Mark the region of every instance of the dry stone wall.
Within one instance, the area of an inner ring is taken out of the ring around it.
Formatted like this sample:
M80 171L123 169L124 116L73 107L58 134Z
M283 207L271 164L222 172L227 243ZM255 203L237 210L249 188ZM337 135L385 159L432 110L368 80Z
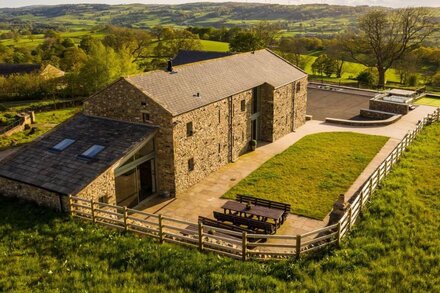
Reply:
M36 203L36 204L54 209L60 211L67 211L68 207L67 202L63 201L63 206L61 206L62 196L56 193L30 185L13 180L8 179L0 176L0 195L6 197L10 197L17 198Z

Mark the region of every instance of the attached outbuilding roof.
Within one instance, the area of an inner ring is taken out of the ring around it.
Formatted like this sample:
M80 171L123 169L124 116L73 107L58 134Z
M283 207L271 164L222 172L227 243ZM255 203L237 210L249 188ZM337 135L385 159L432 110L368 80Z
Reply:
M175 66L187 64L203 61L215 59L219 58L233 55L233 53L227 52L222 52L204 51L184 50L180 50L173 60L173 63Z
M14 74L26 74L39 72L41 69L41 64L14 64L0 63L0 75L6 76Z
M78 114L45 136L23 148L0 163L0 176L25 183L61 194L70 194L74 195L78 193L119 160L124 157L137 147L153 136L157 129L151 126L124 122Z
M240 54L174 67L173 72L161 71L156 71L128 77L125 79L173 115L176 116L193 110L236 94L267 83L275 88L285 85L307 76L307 74L293 65L269 50L265 49L258 51Z

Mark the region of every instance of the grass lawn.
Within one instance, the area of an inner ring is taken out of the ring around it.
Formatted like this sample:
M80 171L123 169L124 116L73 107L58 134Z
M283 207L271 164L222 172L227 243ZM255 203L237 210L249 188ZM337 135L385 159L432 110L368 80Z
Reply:
M78 220L74 221L43 208L17 201L0 198L0 292L140 292L238 292L435 292L440 292L440 238L438 233L440 213L440 170L439 165L440 123L426 127L374 195L361 220L348 237L343 239L340 249L324 251L316 255L296 261L284 261L275 263L241 262L211 254L203 254L194 249L187 249L169 244L160 245L147 238L140 239L133 235L116 232Z
M415 104L422 105L432 106L436 107L440 107L440 98L428 97L424 97L420 99L418 99L415 103Z
M5 149L12 146L16 146L28 143L32 141L43 134L47 132L57 125L63 122L72 116L80 111L80 107L75 107L73 108L69 108L58 110L50 111L46 112L36 113L36 124L32 125L32 127L36 127L36 131L26 130L19 132L7 137L0 137L0 150Z
M205 40L201 40L202 48L203 51L211 51L224 52L228 52L229 50L229 43L213 41Z
M344 193L351 185L386 142L388 138L380 136L375 136L346 132L335 132L331 133L320 133L306 136L282 153L269 160L226 193L223 197L228 198L234 198L236 194L247 194L262 198L291 204L293 213L321 220L330 212L340 193Z

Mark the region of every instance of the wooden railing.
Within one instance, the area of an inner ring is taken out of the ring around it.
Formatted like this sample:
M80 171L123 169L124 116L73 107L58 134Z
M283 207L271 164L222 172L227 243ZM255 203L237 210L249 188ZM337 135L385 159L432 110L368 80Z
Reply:
M339 221L335 224L299 235L273 235L251 234L244 232L237 232L177 219L161 215L152 214L120 206L101 203L79 197L69 196L70 211L73 216L91 221L98 224L143 235L157 239L160 243L167 242L190 246L203 251L207 251L241 260L254 259L264 260L271 259L283 259L291 257L299 258L302 254L311 252L330 245L338 245L343 237L350 231L375 190L397 162L406 149L425 125L430 124L435 121L440 121L440 108L427 116L418 124L416 129L408 133L378 167L355 194L349 207Z

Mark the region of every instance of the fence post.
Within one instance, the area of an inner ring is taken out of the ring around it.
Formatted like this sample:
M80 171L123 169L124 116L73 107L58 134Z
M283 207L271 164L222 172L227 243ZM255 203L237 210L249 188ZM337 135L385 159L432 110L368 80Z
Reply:
M338 229L337 232L337 244L338 248L340 246L341 238L342 238L341 231L341 223L339 220L337 228Z
M124 225L125 232L126 231L128 231L127 220L128 214L128 210L126 206L124 206L123 209Z
M360 195L360 206L359 210L360 208L360 213L362 212L364 197L364 192L365 191L361 190Z
M161 213L158 218L159 220L159 240L162 245L163 242L163 222L162 224L163 220Z
M348 228L349 232L351 230L352 222L352 209L351 205L348 209L348 214L349 212L348 219Z
M242 260L245 261L247 260L247 232L243 232L242 235Z
M369 197L372 197L373 189L373 177L370 177L369 184Z
M299 233L296 237L296 258L299 259L301 254L301 237L302 237Z
M94 203L93 198L90 202L91 206L92 223L93 222L94 223L96 222L95 217Z
M202 251L203 251L203 225L200 221L198 224L198 228L199 244L198 242L199 246L199 250Z
M69 211L71 216L73 216L73 212L72 199L72 195L70 194L68 195Z
M384 171L382 179L383 178L388 174L388 156L385 160L385 162L384 169L385 167Z

